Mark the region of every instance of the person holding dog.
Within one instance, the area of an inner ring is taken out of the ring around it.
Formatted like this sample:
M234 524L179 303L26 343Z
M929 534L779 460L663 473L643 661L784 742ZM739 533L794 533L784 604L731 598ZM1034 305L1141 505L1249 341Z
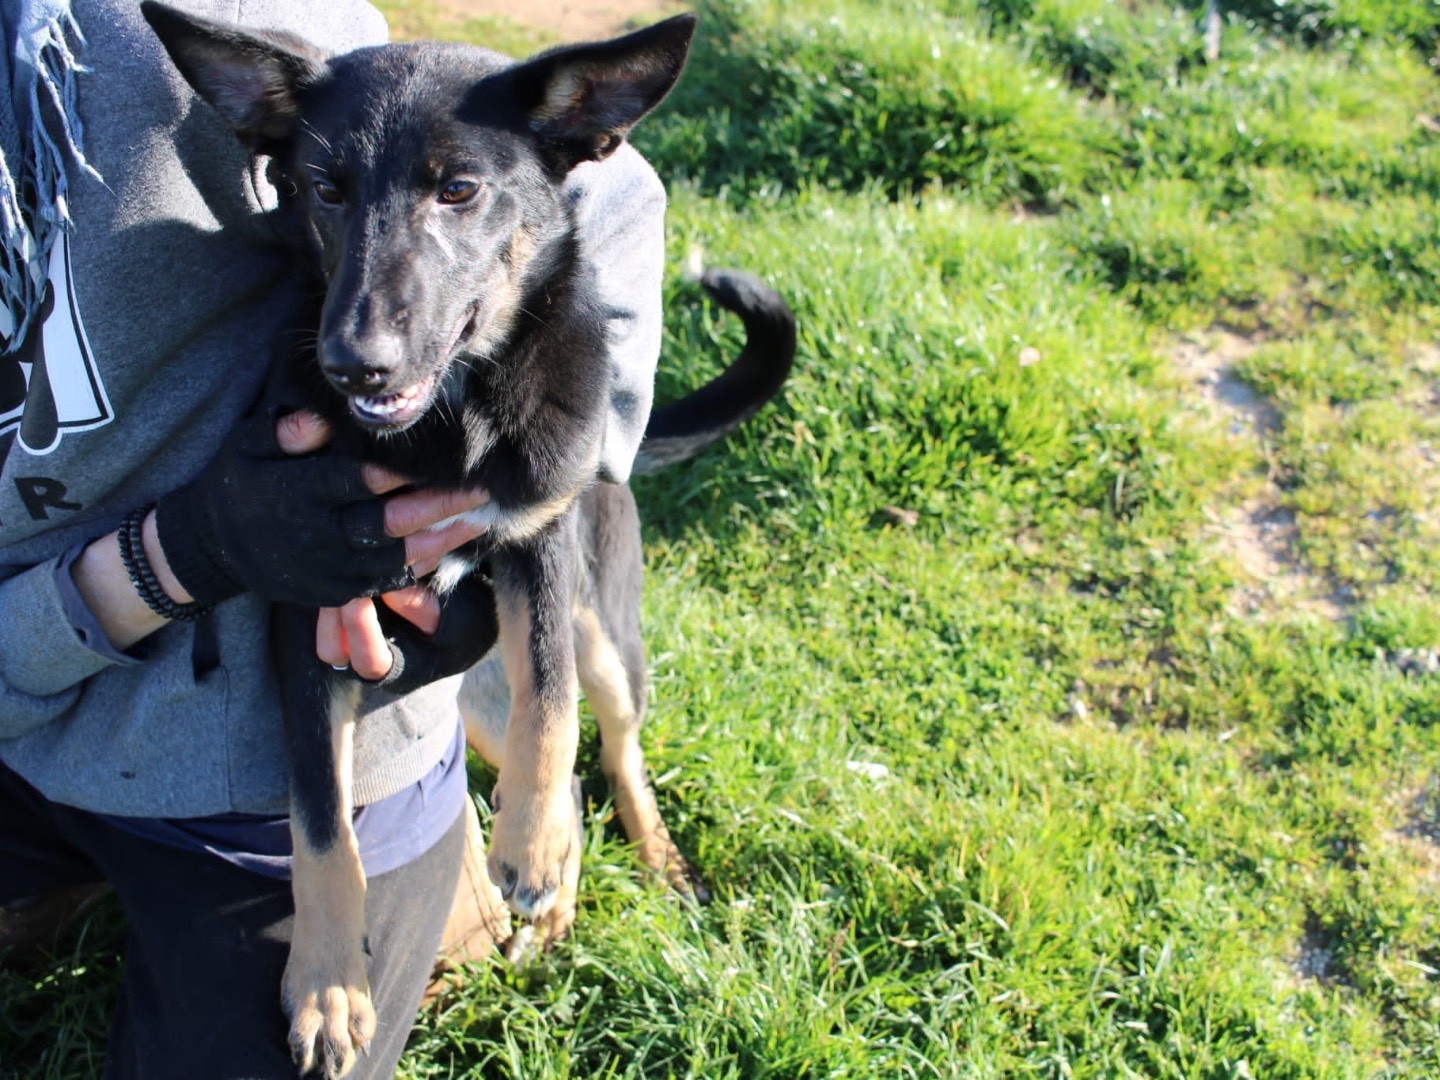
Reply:
M132 0L8 0L0 12L8 102L0 107L0 333L9 384L25 381L0 423L0 906L19 904L63 887L108 880L129 919L124 980L107 1050L107 1078L293 1076L278 991L289 935L288 830L278 694L268 655L268 606L279 601L318 607L316 655L380 684L368 691L355 745L356 828L370 885L366 908L379 1035L353 1077L391 1075L430 973L467 845L464 753L451 680L494 641L493 604L478 578L441 607L414 583L475 532L464 520L431 528L483 503L486 494L411 491L405 480L330 452L323 422L261 397L273 354L291 348L298 279L271 224L285 199L170 67ZM617 406L603 449L601 476L623 481L645 426L659 341L664 192L653 172L629 147L576 172L572 190L581 237L599 268L609 310ZM239 4L239 21L287 30L338 51L384 39L384 21L361 0L302 5L259 0ZM401 654L381 633L373 596L430 634L431 648ZM213 18L235 18L235 2L190 0L182 6ZM472 908L494 901L470 891Z

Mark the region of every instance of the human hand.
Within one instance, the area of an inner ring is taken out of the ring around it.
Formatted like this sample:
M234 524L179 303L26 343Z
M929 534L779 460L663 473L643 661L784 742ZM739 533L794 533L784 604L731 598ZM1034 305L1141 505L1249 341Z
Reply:
M385 537L404 541L404 560L416 579L426 577L436 569L444 555L481 536L485 529L475 520L463 516L488 504L490 496L482 489L460 490L421 489L407 490L412 481L375 464L367 463L360 466L359 473L366 490L374 496L391 495L381 503L381 521ZM277 446L288 455L312 454L329 440L329 425L315 413L302 411L285 415L277 421L275 431Z
M411 625L387 637L380 623L376 604L365 597L337 609L322 609L317 621L316 652L321 660L335 667L349 666L358 675L401 695L448 675L460 673L477 663L492 647L499 633L493 591L483 578L471 574L442 599L421 585L383 594L379 600Z
M315 453L328 439L328 427L312 413L293 414L278 421L264 412L237 423L217 454L194 481L160 500L156 514L157 536L168 567L185 591L196 601L208 607L248 589L270 601L317 607L337 606L357 597L401 588L414 582L404 539L388 534L385 505L367 486L359 463L348 455Z
M426 588L411 586L381 594L383 604L415 626L424 638L398 636L394 642L388 640L380 624L378 608L369 597L360 597L338 607L322 607L317 618L316 651L321 660L336 667L350 666L361 678L380 681L395 690L403 672L394 667L398 658L408 684L426 682L463 670L482 656L494 639L493 597L486 586L483 597L447 600L442 614L442 601ZM450 520L488 504L488 494L482 491L420 489L398 493L385 500L383 514L385 533L404 542L406 563L420 579L435 571L444 555L479 537L484 529L471 519ZM303 411L280 419L276 432L278 445L289 454L304 454L319 448L330 436L323 419ZM382 495L408 487L410 480L368 463L360 469L365 486L372 494ZM462 639L478 635L472 649Z
M316 628L316 653L319 659L337 669L350 668L362 678L373 681L380 680L390 673L394 663L394 653L380 622L379 610L374 599L361 597L337 608L321 608L318 614ZM382 594L379 601L414 625L423 634L433 634L439 623L440 599L424 587L418 585Z

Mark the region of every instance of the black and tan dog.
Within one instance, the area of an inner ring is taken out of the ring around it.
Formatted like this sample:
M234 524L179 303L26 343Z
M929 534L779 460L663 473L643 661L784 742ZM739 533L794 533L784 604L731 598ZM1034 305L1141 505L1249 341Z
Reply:
M595 709L622 820L645 862L683 889L689 872L660 820L636 737L644 706L645 669L639 634L640 556L637 515L628 487L593 484L607 403L604 320L561 184L577 163L606 157L675 84L685 60L695 20L683 15L613 41L554 49L520 64L483 49L434 44L390 45L329 57L290 35L236 30L147 2L144 11L182 73L256 153L267 155L297 221L297 250L323 286L313 346L289 364L303 399L369 459L429 487L488 489L485 539L442 563L437 589L480 567L493 581L509 707L506 721L469 724L471 741L499 767L489 869L513 910L557 933L572 919L580 847L572 777L578 737L577 678ZM375 1031L363 958L365 884L350 823L349 751L359 684L313 657L314 612L281 607L276 616L277 659L284 693L294 840L295 929L281 992L300 1071L344 1074ZM794 322L780 297L742 273L711 272L704 283L748 328L742 355L713 383L654 413L639 465L679 461L738 427L781 387L795 350Z

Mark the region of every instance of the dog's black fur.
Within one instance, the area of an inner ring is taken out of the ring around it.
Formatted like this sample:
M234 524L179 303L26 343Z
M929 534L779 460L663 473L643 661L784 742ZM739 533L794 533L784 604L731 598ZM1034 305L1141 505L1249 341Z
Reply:
M184 76L256 153L268 155L294 224L297 248L323 286L314 347L288 366L289 389L367 459L428 487L488 489L485 538L441 565L439 590L482 563L493 582L511 705L506 723L468 724L473 743L500 766L489 870L514 910L561 932L572 917L579 850L571 784L578 725L574 710L577 674L601 721L602 761L615 782L622 819L646 861L683 889L689 871L665 832L646 782L635 733L644 710L644 667L638 628L640 567L637 517L628 488L593 484L607 404L604 320L561 184L575 164L606 157L671 88L682 69L695 21L683 15L613 41L551 50L521 64L482 49L431 44L382 46L330 58L289 35L234 29L146 2L144 12ZM375 1029L362 957L364 884L350 824L349 747L359 684L313 657L314 611L281 607L275 623L291 772L296 923L282 991L298 1066L342 1076ZM745 320L750 340L740 358L716 382L654 414L640 466L678 461L737 427L780 388L794 354L794 323L780 297L741 273L712 272L706 287ZM415 632L398 621L387 632Z

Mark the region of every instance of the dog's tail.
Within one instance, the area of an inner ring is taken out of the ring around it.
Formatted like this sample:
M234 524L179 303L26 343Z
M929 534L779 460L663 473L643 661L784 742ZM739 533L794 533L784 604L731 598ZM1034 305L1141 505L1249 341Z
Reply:
M720 305L740 316L748 337L741 353L721 375L685 396L653 411L634 463L634 473L650 473L688 459L732 433L755 414L779 392L791 369L796 348L796 327L793 313L779 294L748 273L731 269L708 269L701 276L701 284Z

